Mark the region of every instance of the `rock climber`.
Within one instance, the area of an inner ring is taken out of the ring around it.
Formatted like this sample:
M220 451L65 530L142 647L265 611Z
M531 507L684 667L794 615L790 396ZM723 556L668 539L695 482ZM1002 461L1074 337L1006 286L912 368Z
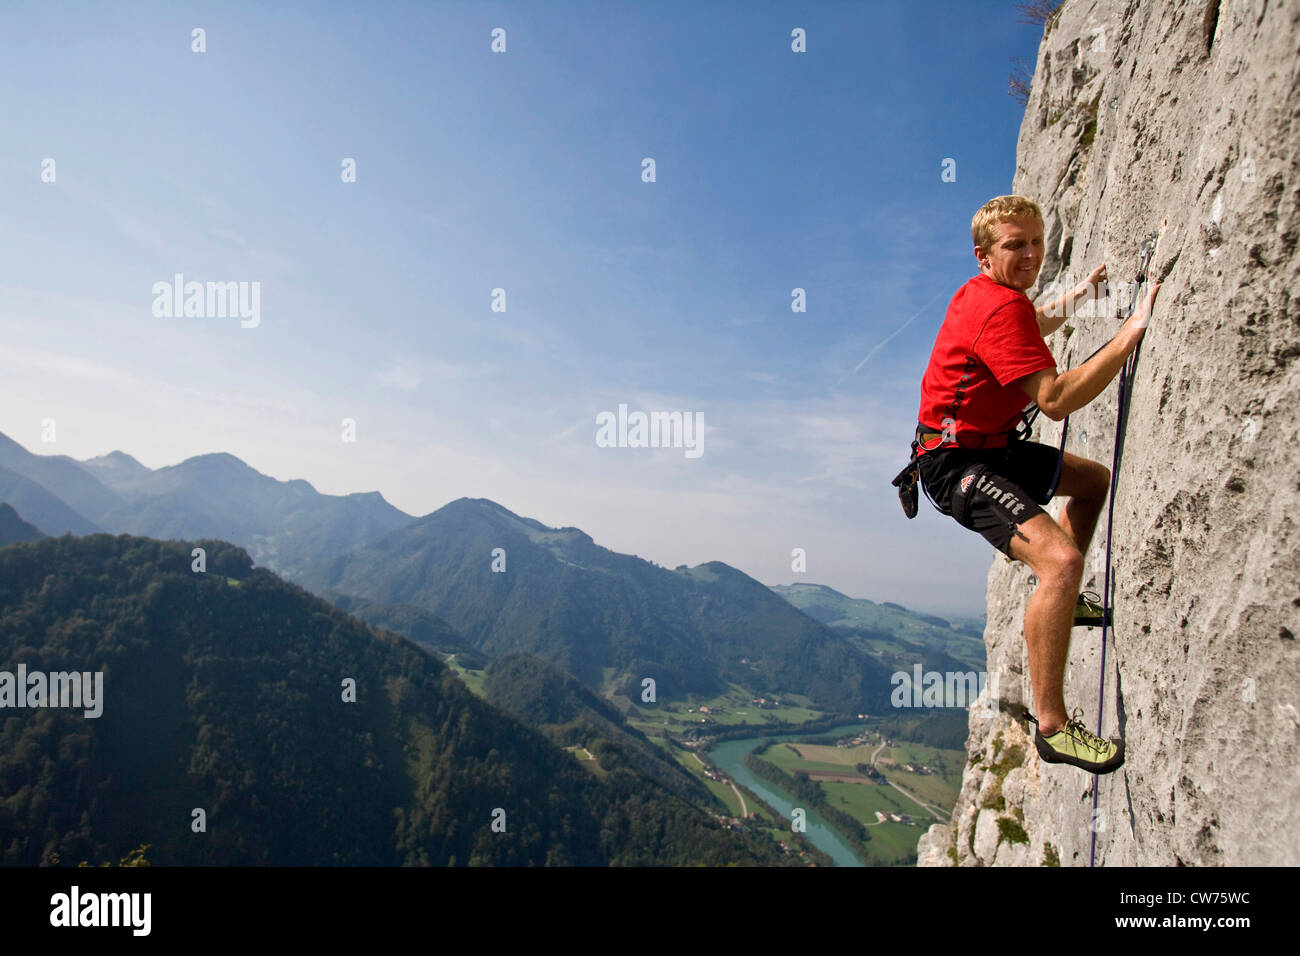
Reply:
M1110 486L1109 468L1065 451L1056 485L1058 449L1022 438L1016 428L1033 405L1055 422L1093 401L1114 378L1143 337L1159 285L1155 284L1112 340L1082 365L1060 374L1044 340L1070 316L1081 299L1098 296L1106 275L1104 262L1081 283L1044 308L1036 308L1024 292L1035 283L1044 258L1044 224L1039 206L1028 197L1009 195L988 200L972 217L973 250L980 271L954 294L940 328L922 381L917 430L917 470L926 493L943 513L986 538L998 551L1029 566L1039 582L1026 608L1024 623L1036 716L1035 745L1043 761L1071 764L1093 773L1111 773L1124 763L1124 741L1120 738L1101 739L1084 728L1081 708L1067 716L1063 686L1072 626L1099 623L1101 608L1079 593L1085 556ZM1058 521L1041 508L1056 495L1069 496Z

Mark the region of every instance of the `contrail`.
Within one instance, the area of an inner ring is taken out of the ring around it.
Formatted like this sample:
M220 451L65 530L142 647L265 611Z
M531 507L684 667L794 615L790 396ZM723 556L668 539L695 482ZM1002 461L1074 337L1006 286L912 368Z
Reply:
M864 365L880 350L924 312L938 299L944 294L942 290L937 294L885 339L874 347L858 364L850 374L855 374Z

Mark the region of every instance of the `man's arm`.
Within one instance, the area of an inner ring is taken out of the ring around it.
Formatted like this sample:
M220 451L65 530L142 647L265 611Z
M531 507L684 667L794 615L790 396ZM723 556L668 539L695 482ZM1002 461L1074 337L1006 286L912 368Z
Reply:
M1104 281L1106 267L1104 263L1091 272L1085 280L1057 299L1042 307L1034 307L1041 336L1045 338L1059 328L1074 311L1080 299L1090 295L1095 297L1099 282Z
M1038 325L1041 336L1045 338L1058 329L1065 321L1067 317L1067 310L1064 304L1066 296L1064 296L1044 307L1036 306L1035 311Z
M1101 393L1118 372L1144 335L1155 297L1160 285L1153 285L1142 304L1125 323L1117 335L1096 354L1081 365L1060 375L1054 369L1045 369L1015 381L1017 385L1052 421L1059 421L1088 404Z

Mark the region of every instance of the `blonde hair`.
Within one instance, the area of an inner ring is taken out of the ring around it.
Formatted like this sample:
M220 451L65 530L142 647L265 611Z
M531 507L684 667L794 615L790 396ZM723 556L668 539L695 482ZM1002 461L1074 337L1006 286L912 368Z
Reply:
M971 233L974 244L986 250L990 250L996 241L995 225L1010 220L1035 218L1042 222L1042 215L1039 207L1032 199L1018 195L1004 195L989 200L974 215L971 225Z

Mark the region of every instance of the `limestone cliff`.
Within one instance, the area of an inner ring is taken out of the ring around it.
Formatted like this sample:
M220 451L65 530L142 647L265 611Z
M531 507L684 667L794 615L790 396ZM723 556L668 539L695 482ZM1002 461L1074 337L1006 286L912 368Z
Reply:
M1115 502L1113 550L1115 625L1105 654L1103 734L1123 733L1128 747L1125 767L1104 778L1038 760L1023 709L1033 709L1022 623L1033 585L1028 568L998 555L989 571L986 641L999 706L971 716L968 766L952 826L934 826L920 841L921 865L1088 865L1095 830L1095 865L1300 865L1300 712L1300 509L1300 362L1300 279L1296 256L1300 178L1300 3L1275 0L1068 0L1046 25L1018 144L1018 169L1010 191L1034 197L1043 208L1049 254L1031 298L1041 301L1053 280L1077 281L1105 260L1112 285L1134 278L1141 238L1168 218L1152 273L1164 283L1138 356ZM1095 730L1102 673L1100 628L1073 630L1065 697ZM1062 371L1083 361L1116 330L1115 295L1072 319L1047 341ZM1070 419L1068 450L1110 465L1117 431L1117 383ZM1106 533L1104 512L1086 564L1084 586L1101 592ZM1056 444L1061 425L1042 419L1036 440Z

